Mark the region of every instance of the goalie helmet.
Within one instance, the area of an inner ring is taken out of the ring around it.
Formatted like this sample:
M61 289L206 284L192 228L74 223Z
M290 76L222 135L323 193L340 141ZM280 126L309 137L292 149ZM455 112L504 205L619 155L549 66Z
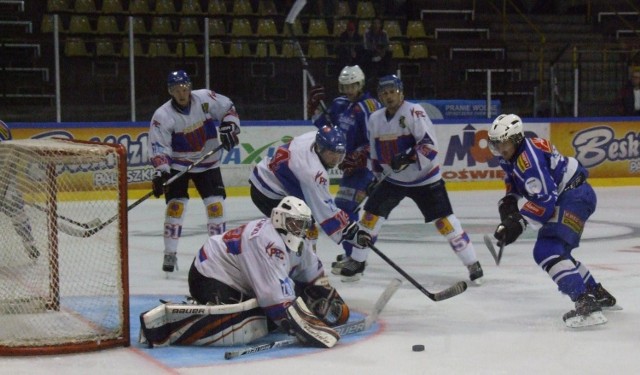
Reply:
M2 141L11 140L12 138L10 130L7 124L0 120L0 141Z
M171 88L178 85L184 85L191 89L191 80L187 73L183 70L172 71L168 76L167 81L168 90L171 91Z
M362 70L357 64L353 66L345 66L342 70L338 78L339 86L339 92L344 94L344 86L349 85L356 83L358 84L358 92L363 90L365 85L365 76Z
M507 141L511 141L516 148L520 145L524 138L523 124L521 118L514 114L500 114L493 122L488 132L488 141L489 147L493 154L497 156L501 154L498 149L498 145Z
M281 200L277 207L272 209L271 216L271 220L275 229L281 236L286 245L290 250L296 252L299 256L304 248L304 240L306 237L307 230L311 228L313 224L312 214L310 209L305 202L298 198L293 196L287 196Z

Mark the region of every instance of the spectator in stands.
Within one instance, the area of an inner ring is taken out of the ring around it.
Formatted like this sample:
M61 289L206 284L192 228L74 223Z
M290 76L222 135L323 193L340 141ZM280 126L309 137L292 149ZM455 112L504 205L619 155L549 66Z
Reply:
M365 75L371 79L375 79L392 73L390 70L391 55L388 35L382 28L382 22L378 17L372 21L371 27L366 32L364 36L364 48L365 52L364 56L365 62Z
M640 69L634 69L631 74L631 79L621 91L619 97L620 111L623 116L640 116Z
M361 65L363 64L362 57L364 52L362 36L357 31L354 21L350 20L347 24L345 30L340 34L339 41L337 46L338 66L350 66Z

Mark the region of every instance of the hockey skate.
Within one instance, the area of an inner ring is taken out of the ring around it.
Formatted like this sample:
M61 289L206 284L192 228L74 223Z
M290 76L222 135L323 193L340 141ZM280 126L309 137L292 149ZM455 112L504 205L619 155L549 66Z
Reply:
M577 328L603 324L607 323L607 319L602 312L602 310L596 299L592 294L584 293L575 302L575 310L572 310L565 314L564 313L563 319L568 328Z
M344 265L347 260L352 258L346 256L345 254L340 254L336 256L336 261L332 262L331 264L332 270L332 274L336 275L340 275L340 272ZM365 268L368 264L365 260Z
M366 262L359 262L349 257L343 260L341 266L340 273L342 282L354 282L359 280L362 276L366 266Z
M588 288L588 293L593 294L596 300L600 306L603 310L622 310L622 307L617 304L616 298L612 295L599 283L594 287Z
M471 282L476 285L480 285L482 282L481 278L483 277L483 270L478 260L476 262L472 264L467 266L467 268L469 272L469 277Z
M164 255L164 259L162 269L163 271L168 273L176 271L179 271L178 266L176 253L168 253Z

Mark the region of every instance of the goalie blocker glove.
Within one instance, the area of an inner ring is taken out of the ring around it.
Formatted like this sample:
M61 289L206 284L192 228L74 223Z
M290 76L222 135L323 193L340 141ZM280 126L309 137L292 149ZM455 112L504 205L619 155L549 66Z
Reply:
M235 147L239 142L238 134L240 133L240 130L236 124L232 122L222 122L219 128L219 135L220 141L223 147L227 151L229 151Z
M366 231L360 228L357 222L354 221L346 227L343 231L342 238L340 242L345 241L353 245L358 248L363 249L369 247L372 242L372 236Z
M287 319L282 322L282 326L288 333L297 337L304 345L323 348L330 348L334 346L340 338L339 333L327 325L312 313L306 305L302 298L298 297L286 310Z
M154 177L152 181L152 185L153 195L157 198L161 197L165 192L164 183L168 181L171 177L170 173L164 171L156 170Z
M498 246L508 245L516 241L516 240L523 232L526 229L527 223L523 216L519 213L515 213L507 216L497 228L494 234L494 238L498 239Z

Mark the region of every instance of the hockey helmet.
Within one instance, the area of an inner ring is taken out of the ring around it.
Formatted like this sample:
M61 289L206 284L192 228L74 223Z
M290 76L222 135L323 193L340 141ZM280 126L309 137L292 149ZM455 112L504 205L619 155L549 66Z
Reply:
M338 153L342 154L346 153L346 138L343 131L340 128L328 125L325 125L317 131L315 140L318 147L318 151L321 152L328 150Z
M521 118L514 114L500 114L493 122L488 132L488 141L489 147L492 153L497 156L501 154L497 145L507 141L511 141L515 147L518 147L524 138L523 124Z
M399 92L403 92L403 84L402 80L395 75L387 75L380 78L378 84L377 91L380 92L388 88L392 88Z
M271 216L271 220L276 231L280 234L288 249L295 252L300 256L304 246L304 241L307 231L312 227L313 223L312 214L310 209L305 202L298 198L293 196L287 196L281 200L277 207L272 209Z
M167 80L167 85L170 92L171 88L177 85L184 85L191 89L191 80L187 73L183 70L177 70L169 73Z
M340 73L338 78L339 88L339 92L344 93L346 85L350 85L356 83L358 84L358 91L363 91L365 84L365 76L362 70L357 64L353 66L345 66Z

